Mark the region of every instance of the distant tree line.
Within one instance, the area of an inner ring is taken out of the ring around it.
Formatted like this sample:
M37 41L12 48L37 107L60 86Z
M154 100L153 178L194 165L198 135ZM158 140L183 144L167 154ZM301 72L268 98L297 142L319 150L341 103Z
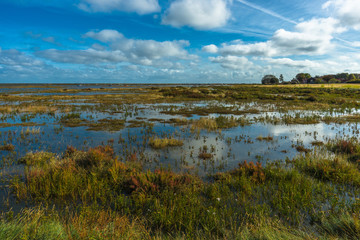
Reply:
M284 78L282 74L281 74L278 79L276 76L272 75L265 75L262 79L262 84L268 85L279 84L312 84L333 83L360 83L360 74L356 73L340 73L333 75L329 75L317 76L313 77L308 73L299 73L290 81L284 81Z

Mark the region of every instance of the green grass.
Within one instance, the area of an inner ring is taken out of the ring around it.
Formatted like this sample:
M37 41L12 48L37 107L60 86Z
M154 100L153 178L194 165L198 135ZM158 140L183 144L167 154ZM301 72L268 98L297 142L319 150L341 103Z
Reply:
M30 153L25 156L23 162L26 166L25 179L14 179L11 184L12 193L20 201L50 206L55 203L57 210L29 210L31 214L23 212L16 217L3 216L0 225L0 236L27 239L70 239L107 239L122 238L147 239L285 239L317 239L340 238L354 239L358 238L360 201L352 198L346 200L344 195L359 196L360 188L360 171L345 159L320 158L316 155L312 154L295 158L290 165L270 164L264 166L250 162L240 163L238 167L231 171L209 176L207 180L191 174L176 173L168 169L159 169L154 171L144 170L135 158L132 162L120 162L115 158L113 150L110 146L100 146L86 151L80 151L71 147L61 156L43 152ZM353 186L348 188L342 186Z
M323 181L330 181L336 183L346 184L353 185L360 188L360 172L354 164L348 161L343 157L339 155L331 159L325 158L321 155L317 154L313 154L305 157L300 157L294 160L296 168L297 168L302 172L313 177Z
M121 216L116 213L90 207L84 207L73 213L66 210L60 214L51 209L36 208L32 209L25 209L19 214L11 219L8 217L3 217L0 222L0 239L8 240L23 239L41 239L45 240L60 239L122 239L150 239L143 225L135 220L131 221L125 216Z

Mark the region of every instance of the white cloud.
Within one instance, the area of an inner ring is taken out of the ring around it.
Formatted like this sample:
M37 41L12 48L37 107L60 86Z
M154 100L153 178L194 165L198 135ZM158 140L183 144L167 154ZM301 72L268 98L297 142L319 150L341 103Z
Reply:
M214 63L220 63L223 68L225 68L235 70L245 70L250 68L253 67L254 64L245 57L229 56L224 56L226 57L220 56L216 57L209 57L209 60Z
M176 41L169 41L159 42L152 40L136 40L128 39L123 42L118 43L113 45L113 47L122 51L130 58L141 58L154 59L158 59L166 57L170 57L178 59L190 59L194 57L189 55L187 51L183 48L189 45L189 42L184 40Z
M105 29L99 32L94 32L92 31L85 34L84 37L87 37L92 38L98 40L102 42L111 42L119 40L123 38L123 35L117 31L115 30L109 29Z
M222 47L217 51L224 56L228 55L241 56L264 56L269 57L280 56L303 55L322 55L328 53L333 47L331 40L333 39L333 35L345 31L343 27L338 27L338 20L331 18L322 18L318 19L314 19L300 23L295 26L295 31L288 31L281 29L277 30L273 35L271 39L265 42L246 44L241 41L234 41L228 44L222 44ZM211 49L215 49L211 44L203 48L204 51Z
M108 63L120 63L125 62L149 66L166 66L175 67L179 65L173 63L169 63L170 60L187 60L196 59L197 57L188 53L184 48L189 46L189 42L184 40L174 41L168 41L160 42L152 40L137 40L125 38L122 34L115 30L106 29L99 32L87 32L84 36L98 40L107 45L103 46L98 44L92 45L94 47L84 50L64 50L50 49L36 52L36 55L56 62L65 63L87 64Z
M152 13L160 11L160 7L158 1L159 0L82 0L78 7L84 11L93 12L107 12L118 11L131 12L135 12L141 15L146 14Z
M360 30L360 4L359 0L330 0L323 4L323 9L331 9L334 11L335 15L340 21L341 24L346 27L350 27L356 29L356 30Z
M4 82L15 81L16 81L25 77L31 78L33 80L40 76L48 76L54 72L54 68L46 64L42 61L28 54L19 51L14 49L8 49L2 51L0 47L0 79Z
M171 25L175 27L189 26L197 29L204 30L216 28L221 27L225 25L229 19L231 15L230 11L228 7L229 2L226 0L175 0L170 6L163 17L162 22L164 24Z
M217 53L218 51L218 47L216 45L212 44L205 46L202 48L202 51L210 53Z
M350 45L354 47L360 47L360 41L353 41L355 42L351 42Z
M41 61L33 58L19 51L14 49L6 50L1 50L1 47L0 50L0 64L3 65L11 66L16 67L37 67L42 66L45 64Z
M270 42L269 41L267 42L263 42L251 44L237 43L239 44L233 44L227 45L229 44L223 44L219 51L222 55L229 55L242 56L246 55L259 56L272 56L276 54L278 54L277 53L276 49L273 49Z
M341 33L345 31L346 31L346 29L342 27L339 26L339 20L331 17L327 18L314 18L308 21L304 21L300 23L297 24L295 28L300 32L302 32L310 34L316 34L329 35L335 33Z
M344 32L343 28L338 27L338 20L331 18L321 18L319 19L314 19L300 23L295 26L296 32L287 31L283 29L277 30L270 41L270 43L274 49L276 49L277 53L276 55L284 56L291 55L322 55L327 53L334 47L331 41L333 38L333 34Z

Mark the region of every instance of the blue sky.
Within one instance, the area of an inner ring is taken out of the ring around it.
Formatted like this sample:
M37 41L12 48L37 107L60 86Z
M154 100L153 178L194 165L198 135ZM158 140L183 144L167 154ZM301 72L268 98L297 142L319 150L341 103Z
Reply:
M116 83L258 83L265 74L284 75L285 80L290 80L299 72L308 72L313 75L343 72L360 72L360 0L279 0L275 1L261 0L76 0L1 0L0 5L0 83L79 83L107 82Z

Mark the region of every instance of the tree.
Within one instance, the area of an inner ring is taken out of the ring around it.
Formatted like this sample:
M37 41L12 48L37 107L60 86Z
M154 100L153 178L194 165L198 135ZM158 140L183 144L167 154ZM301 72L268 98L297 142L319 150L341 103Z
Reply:
M318 77L316 78L314 83L316 84L320 84L325 82L324 81L322 78Z
M280 75L279 79L280 83L284 83L284 79L283 74L280 74Z
M347 73L339 73L335 75L335 78L342 81L347 80L349 78L349 74Z
M301 83L306 83L307 81L307 80L311 78L311 75L308 73L300 73L296 75L296 79Z
M354 74L350 74L352 75L349 75L349 80L351 81L352 80L356 80L356 76Z
M279 84L279 79L273 75L265 75L262 79L262 84L266 85L275 84Z
M328 83L340 83L341 81L339 79L333 78L331 79L330 79Z

